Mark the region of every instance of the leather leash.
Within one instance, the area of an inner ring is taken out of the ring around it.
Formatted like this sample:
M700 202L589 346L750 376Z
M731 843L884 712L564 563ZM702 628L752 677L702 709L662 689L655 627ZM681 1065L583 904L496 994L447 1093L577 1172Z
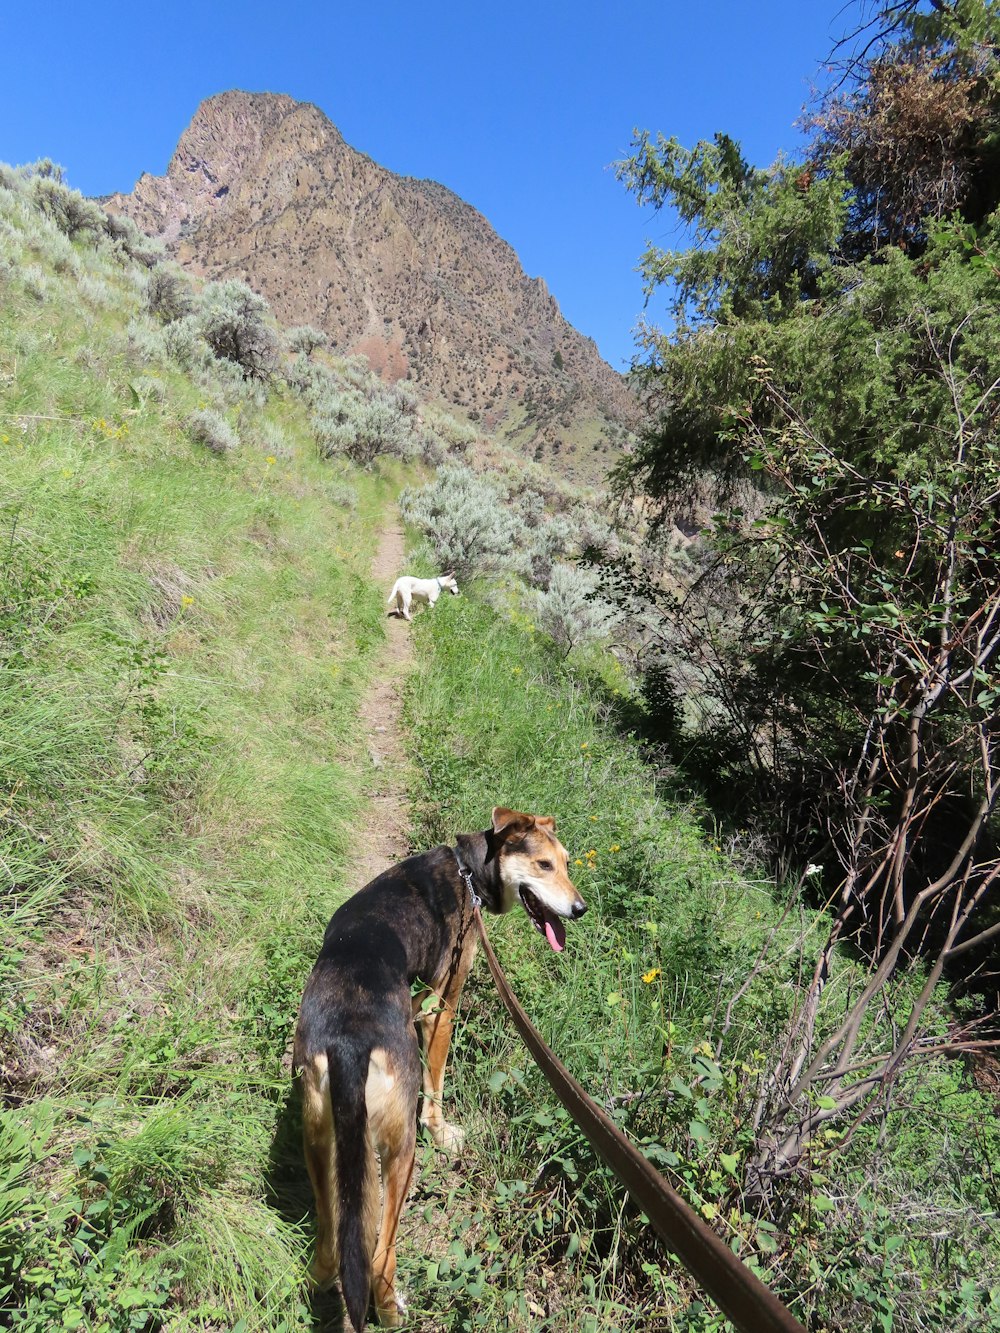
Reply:
M526 1014L509 985L487 937L478 902L474 902L474 914L480 938L497 990L528 1048L548 1082L604 1163L618 1178L644 1212L661 1240L679 1259L741 1333L806 1333L802 1324L699 1217L598 1106L552 1052Z

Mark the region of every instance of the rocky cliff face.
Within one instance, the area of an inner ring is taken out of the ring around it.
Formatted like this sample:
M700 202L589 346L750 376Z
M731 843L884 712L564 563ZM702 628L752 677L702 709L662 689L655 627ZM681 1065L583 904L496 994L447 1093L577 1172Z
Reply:
M204 101L182 137L164 177L142 176L131 194L110 197L105 206L129 215L150 234L161 236L180 263L207 279L242 277L267 298L282 322L318 324L340 354L363 353L386 378L408 377L425 393L456 406L485 428L517 441L541 458L554 456L569 473L592 477L608 463L635 407L622 379L600 357L594 344L563 319L543 280L527 278L513 250L474 209L440 184L396 176L347 145L338 131L316 107L281 95L228 92Z

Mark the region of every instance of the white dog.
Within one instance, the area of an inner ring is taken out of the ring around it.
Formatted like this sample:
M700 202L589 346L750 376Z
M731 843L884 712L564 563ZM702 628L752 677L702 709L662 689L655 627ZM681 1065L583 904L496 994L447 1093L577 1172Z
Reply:
M434 605L442 591L446 590L454 595L458 595L458 587L453 575L450 571L435 578L422 579L411 576L402 576L396 580L387 600L391 608L387 615L396 615L408 620L412 620L411 607L413 603L425 603L430 606Z

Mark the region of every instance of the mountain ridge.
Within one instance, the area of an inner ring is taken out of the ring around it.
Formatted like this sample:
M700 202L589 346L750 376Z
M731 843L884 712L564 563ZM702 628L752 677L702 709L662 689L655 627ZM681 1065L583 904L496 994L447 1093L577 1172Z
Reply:
M460 409L485 429L533 450L537 459L562 454L561 467L587 470L615 448L634 419L635 403L621 376L601 359L595 342L565 321L543 278L527 276L513 248L475 208L440 182L394 174L349 145L320 108L282 94L229 91L204 100L182 135L164 176L142 175L131 193L108 196L108 210L127 214L152 235L160 236L179 263L205 279L243 278L263 294L285 324L318 324L339 354L362 353L385 379L409 378L425 393Z

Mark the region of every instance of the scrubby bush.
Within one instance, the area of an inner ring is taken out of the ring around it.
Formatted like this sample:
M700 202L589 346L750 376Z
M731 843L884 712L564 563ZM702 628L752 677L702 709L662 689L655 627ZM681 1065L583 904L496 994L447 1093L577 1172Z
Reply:
M564 516L558 516L547 521L532 525L531 541L526 550L526 567L524 575L529 583L538 588L545 589L549 587L557 559L566 554L575 539L573 525Z
M360 390L368 392L375 381L367 357L360 354L344 357L337 365L343 379L351 386Z
M420 400L415 391L401 382L398 382L384 391L382 395L389 404L398 411L400 415L414 417L419 415Z
M515 514L506 507L507 493L490 479L460 465L452 464L441 469L434 481L419 490L407 489L400 496L400 507L405 519L425 532L440 567L453 569L459 578L467 577L477 570L509 564L511 553L523 539L524 530Z
M136 359L143 362L152 363L162 360L168 351L164 337L158 329L151 327L147 321L140 319L132 319L125 329L125 337L129 353Z
M286 371L285 379L288 386L301 396L313 410L317 410L322 401L327 395L339 392L344 388L341 379L326 365L311 361L305 354L299 353Z
M459 457L464 456L477 439L477 433L474 427L462 422L443 412L436 412L428 415L426 426L429 433L437 438L447 453Z
M607 637L620 617L617 612L597 595L598 577L591 571L562 563L553 565L547 590L535 592L534 611L537 624L566 655L575 647L584 646Z
M84 273L78 277L78 290L83 299L93 306L99 308L108 308L115 303L116 295L110 284L103 279L94 275Z
M194 375L195 382L220 410L227 410L238 405L251 406L263 410L268 400L268 386L262 381L245 377L240 367L233 361L215 359L206 345L205 350L208 360Z
M211 363L212 354L201 335L201 327L198 315L193 314L173 321L165 326L162 337L168 354L181 368L189 372L206 366Z
M329 341L328 334L310 325L303 325L288 329L286 333L286 345L289 351L309 357L313 351L327 346Z
M71 239L87 233L95 240L103 234L106 215L98 205L51 176L42 176L35 179L32 184L32 195L35 202L44 215L49 218L62 233Z
M45 272L37 265L31 264L24 267L21 273L21 277L24 289L27 295L38 302L44 301L48 291L49 282Z
M331 504L337 507L352 511L356 510L358 505L358 495L354 487L344 482L334 482L329 485L326 491L327 497Z
M239 439L234 430L225 419L217 413L208 409L199 409L191 414L185 423L189 434L194 441L203 445L215 453L221 455L239 448Z
M314 417L314 426L321 455L325 457L344 456L368 469L380 455L413 456L419 447L411 422L392 393L382 393L371 399L349 392L325 394L318 405Z
M138 398L139 405L144 407L146 403L151 401L158 403L164 401L165 389L163 381L155 376L140 375L129 381L129 386L136 400Z
M151 269L163 260L164 250L162 243L145 234L132 219L124 215L109 213L105 213L103 220L104 233L111 245L112 252L121 259L129 260Z
M216 357L236 363L247 378L268 382L272 377L278 362L278 339L267 321L271 310L266 300L240 280L208 284L203 293L198 323L201 335Z
M575 544L581 552L592 551L606 557L614 558L620 553L620 542L618 536L605 516L592 504L577 504L570 512L570 518L575 530Z
M254 442L261 451L267 455L286 459L292 457L292 451L285 433L279 424L263 418L254 428Z
M181 271L171 265L161 264L152 269L145 282L144 304L147 311L166 324L183 318L193 312L195 304L191 283Z

